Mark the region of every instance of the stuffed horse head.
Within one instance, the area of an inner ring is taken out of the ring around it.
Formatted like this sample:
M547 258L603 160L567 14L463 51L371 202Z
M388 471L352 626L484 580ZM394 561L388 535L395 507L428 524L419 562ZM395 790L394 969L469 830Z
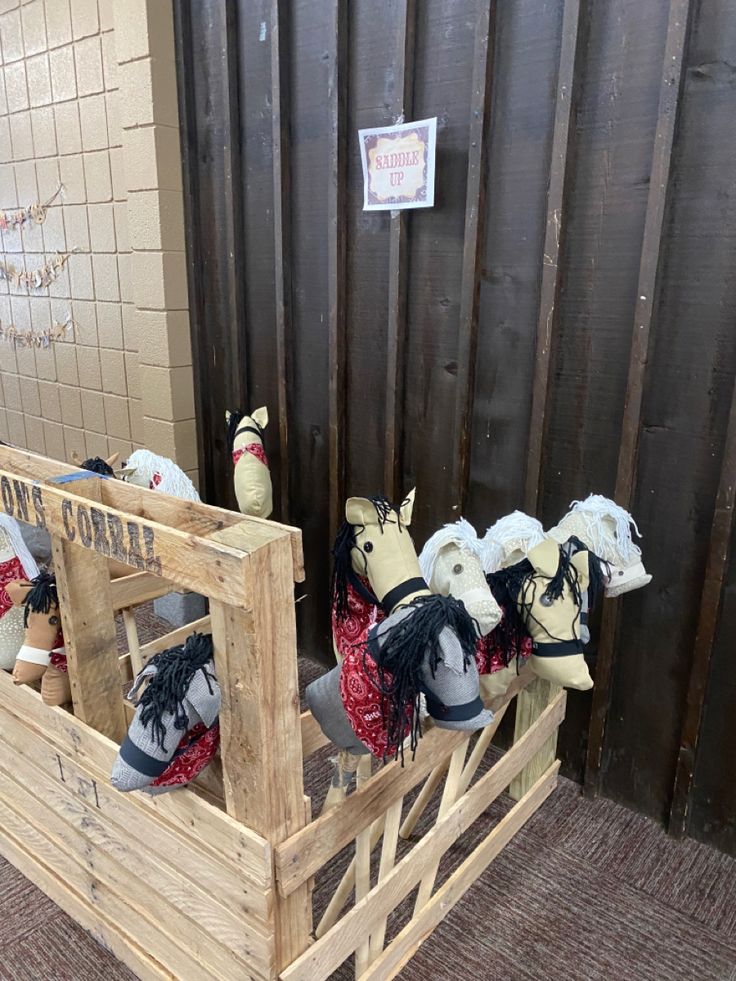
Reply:
M198 492L183 470L171 460L144 449L137 449L123 464L122 479L136 486L143 487L186 500L201 501Z
M106 459L99 457L92 457L82 461L75 450L72 454L72 461L75 466L84 469L102 476L120 476L120 471L116 473L114 467L119 457L118 451Z
M600 495L591 494L584 501L573 501L570 510L557 525L549 531L549 535L562 545L573 539L578 539L609 566L605 592L606 597L614 597L647 585L652 579L643 566L641 548L632 540L632 528L639 538L641 535L634 519L627 511L612 500Z
M419 557L419 566L431 592L453 597L463 602L465 608L478 625L481 636L485 636L493 630L502 618L501 609L492 594L486 578L483 562L483 546L472 525L462 518L451 524L447 524L428 539Z
M111 778L112 786L121 791L143 789L150 793L162 793L190 782L212 759L219 744L219 716L221 695L214 668L212 636L194 632L183 643L153 656L137 677L128 697L137 704L134 717L114 763Z
M582 614L589 585L595 591L604 580L604 572L599 558L579 543L579 548L562 547L553 539L544 534L537 520L516 512L495 524L489 531L490 542L486 555L487 567L492 590L504 608L517 614L516 631L519 635L528 632L534 642L530 664L537 675L557 684L582 690L591 688L593 683L583 656ZM514 631L513 619L507 617L506 628Z
M403 757L403 742L408 735L414 751L420 734L420 696L425 694L428 711L438 726L453 729L481 729L493 719L480 700L474 653L478 630L462 603L452 598L432 594L426 586L408 530L415 496L413 490L399 507L382 498L350 498L345 506L346 522L339 531L334 550L333 599L339 615L348 615L348 587L353 585L384 610L385 619L368 628L362 640L351 648L340 665L308 687L306 700L325 733L342 749L357 753L369 751L382 758L391 754Z
M20 580L30 580L36 577L39 571L37 565L24 540L18 522L10 516L0 513L0 669L11 670L22 645L25 630L23 612L22 608L14 605L7 588L10 583Z
M13 671L14 684L28 684L41 680L41 693L43 701L49 705L61 705L71 700L71 690L68 674L55 576L47 572L42 572L31 581L21 580L8 584L7 591L14 605L23 607L25 632L23 644L18 652Z
M250 416L237 411L225 413L228 443L234 466L234 486L239 509L244 514L268 519L273 509L273 496L270 472L263 444L263 435L268 422L268 412L265 406L253 411Z

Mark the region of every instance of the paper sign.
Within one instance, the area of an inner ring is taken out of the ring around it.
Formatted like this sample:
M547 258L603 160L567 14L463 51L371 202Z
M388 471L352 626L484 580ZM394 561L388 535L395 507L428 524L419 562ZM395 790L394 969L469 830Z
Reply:
M364 210L393 210L434 206L435 155L436 147L436 118L384 127L360 130L359 135L364 182Z

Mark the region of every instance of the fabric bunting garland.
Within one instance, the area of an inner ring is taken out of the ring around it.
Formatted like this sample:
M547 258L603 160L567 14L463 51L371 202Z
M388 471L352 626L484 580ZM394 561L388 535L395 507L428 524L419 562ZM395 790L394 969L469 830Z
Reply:
M7 230L14 231L28 222L33 222L38 225L42 224L46 217L48 208L63 190L60 184L55 193L46 202L33 204L21 209L4 211L0 209L0 230Z
M43 266L31 271L22 270L17 268L11 263L4 261L0 261L0 279L4 279L16 287L23 287L28 290L46 288L58 277L70 257L78 249L72 249L71 251L57 254Z
M19 329L12 325L4 326L0 321L0 341L11 344L15 347L27 347L46 348L50 346L51 342L65 339L67 332L71 332L71 339L74 340L74 330L75 324L70 314L63 323L55 323L51 328L47 328L41 331Z

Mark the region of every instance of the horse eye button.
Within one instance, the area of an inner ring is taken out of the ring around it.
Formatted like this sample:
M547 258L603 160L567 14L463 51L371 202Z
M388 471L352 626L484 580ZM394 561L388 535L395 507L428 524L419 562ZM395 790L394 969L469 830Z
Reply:
M373 545L370 541L365 543L364 550L369 553L373 551Z
M552 600L546 593L542 595L540 601L541 605L545 607L550 607L552 604Z
M457 575L461 574L463 571L463 566L460 564L456 564L453 568L453 573Z
M48 621L50 625L58 625L59 621L58 617L56 616L51 616Z

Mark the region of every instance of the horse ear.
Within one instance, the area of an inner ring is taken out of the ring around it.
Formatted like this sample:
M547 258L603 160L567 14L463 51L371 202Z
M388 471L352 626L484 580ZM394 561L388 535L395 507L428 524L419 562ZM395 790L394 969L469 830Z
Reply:
M230 418L231 414L230 410L226 410L225 413L226 424L229 423Z
M263 406L253 411L251 417L261 429L265 429L268 424L268 412L267 407Z
M121 453L116 452L107 458L106 462L112 469L117 462Z
M349 524L357 526L367 525L372 517L375 522L376 514L375 506L369 499L352 497L347 500L345 508L345 516Z
M401 519L405 526L410 526L415 496L416 488L413 488L407 495L401 506L400 511Z
M72 451L72 462L76 467L81 467L82 461L76 451Z

